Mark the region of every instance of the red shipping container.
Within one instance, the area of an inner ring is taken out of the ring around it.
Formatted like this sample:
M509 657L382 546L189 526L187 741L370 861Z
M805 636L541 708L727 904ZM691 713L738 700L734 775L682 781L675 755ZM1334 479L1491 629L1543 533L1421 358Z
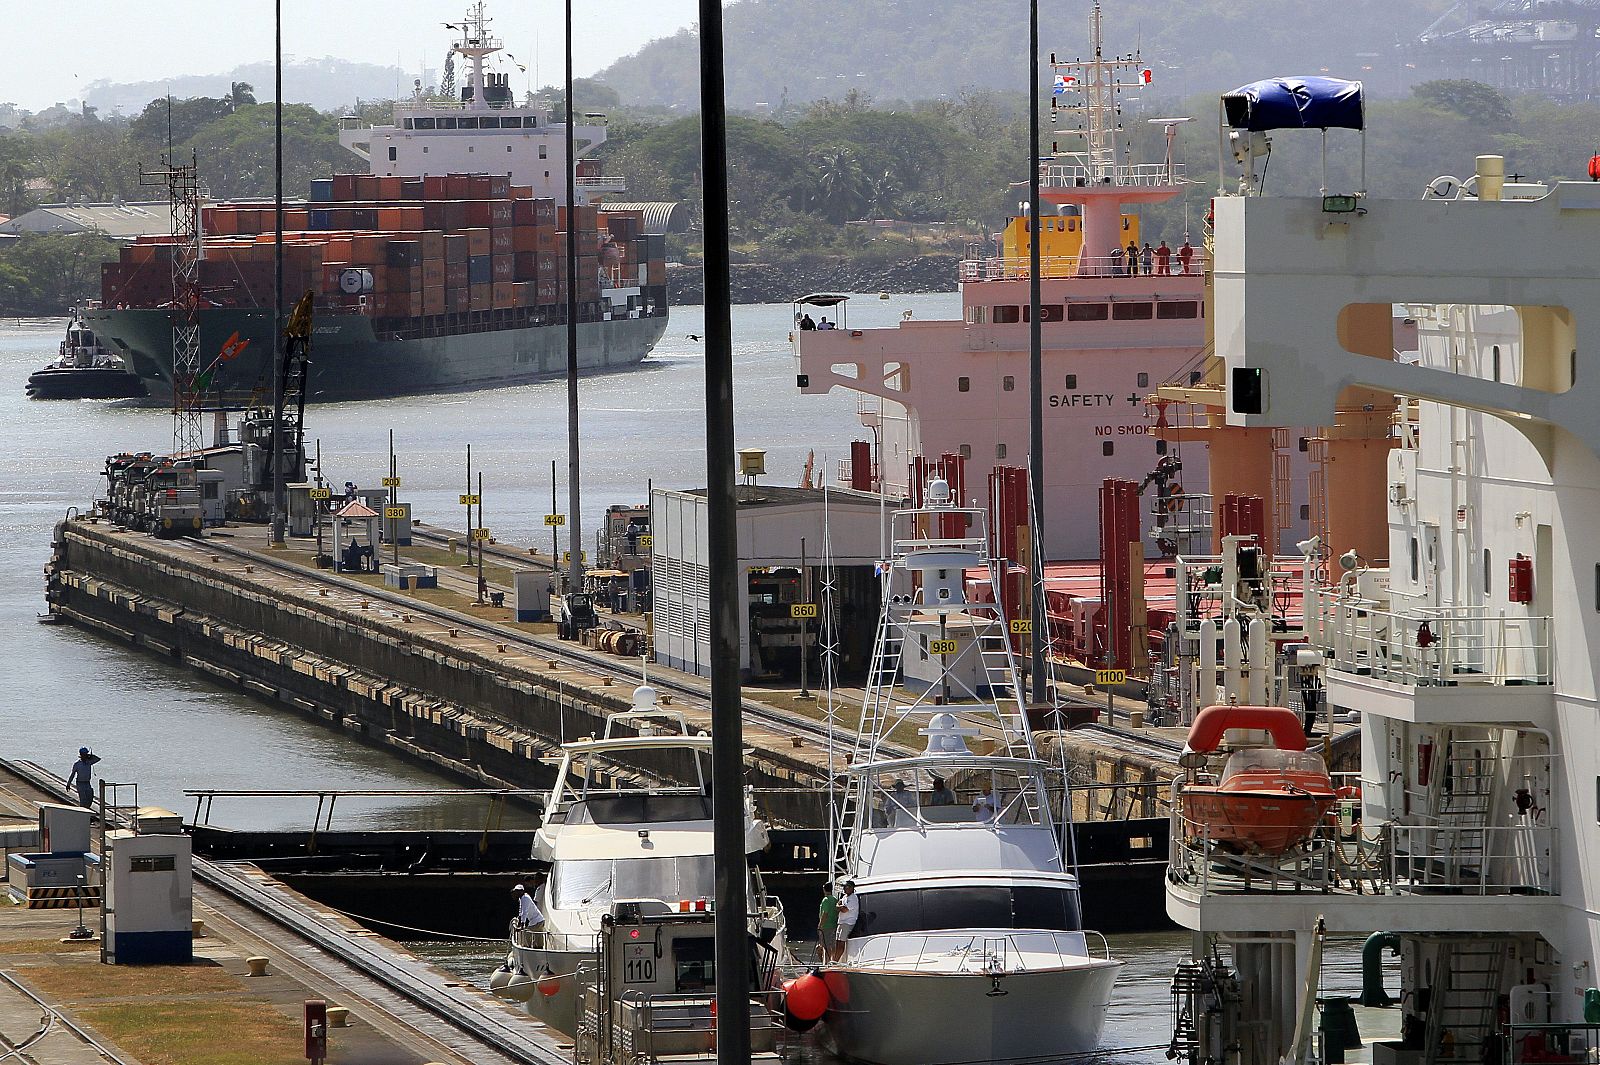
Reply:
M444 236L445 249L445 260L449 263L459 263L464 265L469 257L469 240L465 234L451 233Z
M470 291L463 285L462 287L447 289L445 295L446 313L461 313L470 310Z
M446 284L446 266L442 260L425 260L422 265L422 284L425 291L433 289L443 289Z
M511 234L512 242L511 250L518 253L529 252L536 252L538 248L537 238L538 234L537 228L530 224L518 224L506 231Z
M420 233L424 261L432 259L443 260L445 256L445 236L442 232L425 230Z
M487 175L475 174L468 176L468 195L464 198L478 200L494 198L491 183L491 178Z
M492 285L492 301L493 309L500 310L512 309L515 305L514 283L507 281L505 282L497 282Z
M471 198L471 190L468 175L451 174L446 177L446 189L444 198L450 200L463 200Z
M467 214L467 202L459 200L445 201L445 224L443 228L447 230L462 230L468 227Z
M511 187L509 175L490 175L485 179L487 183L487 195L492 198L504 199L511 194Z
M538 258L537 253L525 252L518 252L513 255L515 279L519 281L535 281L539 279Z
M515 249L514 229L508 226L490 230L490 243L491 253L497 255L514 253Z
M393 176L384 176L377 179L378 194L376 198L387 201L397 201L401 199L403 194L403 178Z
M468 288L468 270L467 263L463 261L459 263L446 263L446 287L451 290Z
M401 183L400 199L407 201L420 201L424 199L424 179L419 177L400 179Z
M493 284L470 285L470 311L486 311L492 309L493 295Z
M492 254L492 245L490 231L486 228L475 228L464 231L467 238L467 255L471 257Z
M422 199L429 201L442 201L448 197L448 179L443 176L434 175L421 177L422 185Z
M491 262L491 275L494 282L509 282L516 279L515 255L493 255Z
M337 174L332 177L332 201L337 202L347 202L355 198L356 175L344 174Z
M441 287L425 289L422 296L423 304L423 314L427 316L441 315L446 313L447 299L445 290Z

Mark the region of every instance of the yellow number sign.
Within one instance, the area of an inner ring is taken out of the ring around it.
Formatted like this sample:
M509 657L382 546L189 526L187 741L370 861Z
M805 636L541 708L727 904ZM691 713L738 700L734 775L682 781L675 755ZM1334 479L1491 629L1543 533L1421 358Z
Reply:
M401 487L401 478L397 476L385 477L381 481L384 487Z
M309 490L309 497L313 500L327 500L331 498L331 489L324 487L320 488L313 488Z
M1021 635L1032 634L1032 623L1031 619L1014 619L1009 622L1009 629L1012 634Z
M559 527L565 525L565 516L562 514L548 514L544 516L544 525L552 527Z
M638 548L641 550L651 550L653 547L653 536L649 534L643 534L638 537Z
M1096 673L1096 684L1104 686L1125 684L1127 679L1126 670L1118 669L1098 669Z
M959 646L958 640L953 639L934 639L929 641L929 652L934 655L945 656L957 654Z
M491 539L491 531L486 527L479 527L471 530L471 539L474 541L487 541Z
M480 501L479 494L460 494L459 499L461 505L477 505Z
M385 519L391 519L395 520L404 519L406 515L406 511L404 507L396 506L384 506L383 515Z
M818 608L816 603L792 603L790 609L790 615L792 619L814 619L818 617Z

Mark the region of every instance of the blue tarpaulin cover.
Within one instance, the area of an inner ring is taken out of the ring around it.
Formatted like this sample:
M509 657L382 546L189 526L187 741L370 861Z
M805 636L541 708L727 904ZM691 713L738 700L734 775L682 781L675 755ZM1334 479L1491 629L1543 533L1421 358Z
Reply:
M1290 128L1346 128L1359 130L1364 128L1363 90L1360 82L1315 76L1271 78L1246 85L1222 96L1229 126L1254 132Z

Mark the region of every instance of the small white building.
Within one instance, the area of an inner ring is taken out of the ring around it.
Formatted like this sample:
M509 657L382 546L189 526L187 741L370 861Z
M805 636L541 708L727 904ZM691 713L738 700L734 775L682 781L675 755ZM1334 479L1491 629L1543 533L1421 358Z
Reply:
M758 485L738 486L738 530L741 636L740 665L742 674L797 673L802 647L815 664L822 620L824 565L830 539L842 674L864 671L880 607L879 582L873 571L881 552L881 509L878 495L843 489L808 489ZM710 672L708 559L709 555L708 508L705 490L681 491L656 489L651 499L653 617L655 658L663 664L704 676ZM820 607L816 618L793 617L792 605L810 602ZM813 670L809 681L815 686L821 678Z

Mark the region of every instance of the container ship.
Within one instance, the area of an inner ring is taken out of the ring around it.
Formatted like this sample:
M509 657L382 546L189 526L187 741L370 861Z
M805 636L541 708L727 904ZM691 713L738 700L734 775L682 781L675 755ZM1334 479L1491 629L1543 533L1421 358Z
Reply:
M369 127L344 119L340 143L369 163L370 173L313 180L307 200L284 205L284 286L286 306L309 290L317 306L307 398L322 401L502 386L566 371L566 286L575 285L579 318L579 367L586 372L631 368L648 355L666 328L665 235L645 232L646 209L607 207L597 198L624 191L622 181L603 175L593 154L607 138L603 124L574 127L576 210L566 217L566 127L541 109L516 105L507 77L486 69L486 60L502 49L479 2L472 8L453 47L471 71L459 101L430 98L422 92L396 107L394 125ZM201 374L212 396L243 398L270 387L273 338L275 206L258 202L207 205L200 210L198 327ZM173 392L174 262L177 237L142 238L102 267L102 306L85 314L85 323L160 397ZM568 279L565 241L569 225L577 234L577 268Z

